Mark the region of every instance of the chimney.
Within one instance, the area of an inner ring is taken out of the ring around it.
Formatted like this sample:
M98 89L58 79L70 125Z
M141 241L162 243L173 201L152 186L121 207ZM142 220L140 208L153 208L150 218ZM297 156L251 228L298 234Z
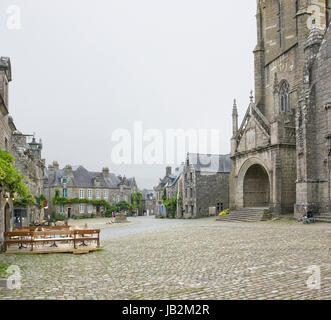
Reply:
M172 173L172 168L170 167L166 167L166 176L168 176L169 177Z
M108 167L104 167L102 170L102 174L104 178L105 179L109 179L110 175L110 171Z
M72 178L74 178L73 169L72 171L72 166L70 165L66 165L65 169L66 169L68 175Z
M57 161L53 161L53 166L55 171L58 170L59 170L59 163Z
M48 183L51 184L54 182L55 176L55 169L53 165L48 165Z

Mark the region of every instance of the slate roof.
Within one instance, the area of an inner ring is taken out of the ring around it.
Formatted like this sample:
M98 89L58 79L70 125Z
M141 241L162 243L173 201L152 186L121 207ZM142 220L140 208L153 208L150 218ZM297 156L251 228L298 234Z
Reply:
M196 172L217 173L229 173L231 169L231 161L230 154L226 155L222 155L200 154L196 154L190 153L188 154L189 164L193 166Z
M91 187L96 187L95 183L94 185L95 178L99 178L99 183L98 187L103 188L118 188L121 181L119 179L115 174L110 173L108 178L105 178L102 172L93 172L89 171L82 166L72 166L72 174L68 168L64 168L62 169L56 170L54 180L49 182L51 187L61 187L61 179L66 176L67 180L67 187L82 187L86 188ZM47 170L47 176L49 176L49 170Z
M151 195L152 195L153 200L154 199L156 198L156 194L154 190L149 190L146 189L142 190L143 199L146 200L147 200L147 197ZM149 198L148 200L150 200Z
M167 185L168 181L168 177L166 176L162 179L160 179L160 181L157 187L155 187L156 192L157 191L159 191L163 190L166 185Z
M176 170L174 174L170 176L170 182L169 180L166 186L168 187L171 187L175 185L178 181L183 172L184 168L184 166L181 166L178 170L177 172Z

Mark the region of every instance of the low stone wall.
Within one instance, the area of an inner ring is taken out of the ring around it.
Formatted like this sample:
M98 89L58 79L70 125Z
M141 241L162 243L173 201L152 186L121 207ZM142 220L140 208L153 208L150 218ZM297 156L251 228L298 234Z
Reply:
M119 213L121 214L117 214L115 218L115 223L124 223L128 222L127 215L125 214Z

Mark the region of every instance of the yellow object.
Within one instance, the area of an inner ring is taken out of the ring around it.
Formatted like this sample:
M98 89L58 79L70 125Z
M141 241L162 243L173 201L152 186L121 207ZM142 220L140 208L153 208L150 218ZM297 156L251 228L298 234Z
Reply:
M219 214L219 217L221 217L229 214L230 213L230 209L227 209L223 211Z

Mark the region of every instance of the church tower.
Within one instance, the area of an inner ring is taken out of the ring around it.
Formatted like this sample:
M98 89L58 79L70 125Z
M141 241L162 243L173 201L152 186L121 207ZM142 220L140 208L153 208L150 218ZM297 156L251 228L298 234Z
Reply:
M296 146L297 142L296 118L299 99L305 89L304 77L307 60L307 39L313 29L317 29L324 34L331 10L328 0L257 0L257 44L254 50L255 100L251 99L244 119L240 127L232 138L231 143L232 168L230 186L230 192L233 193L231 205L233 209L245 207L268 207L273 213L293 213L296 200L297 160Z

